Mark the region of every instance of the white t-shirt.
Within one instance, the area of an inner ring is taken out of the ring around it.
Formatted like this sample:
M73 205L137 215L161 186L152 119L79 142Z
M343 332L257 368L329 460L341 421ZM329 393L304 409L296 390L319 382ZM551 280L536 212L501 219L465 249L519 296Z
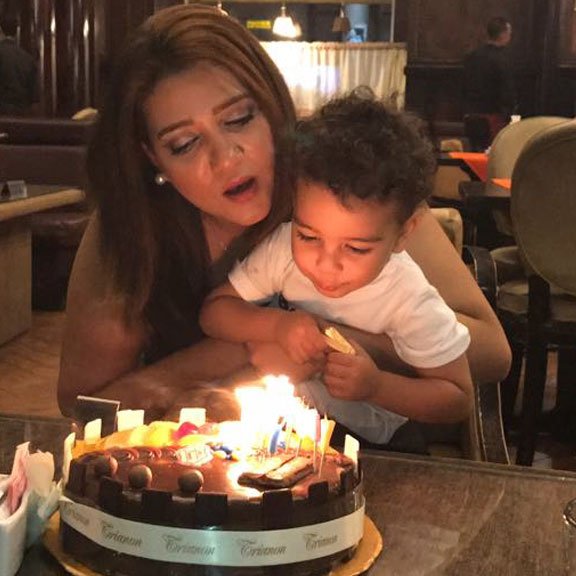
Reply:
M431 368L441 366L457 358L467 350L470 338L467 328L457 321L455 314L442 299L435 288L429 284L419 267L406 252L394 253L386 265L372 282L340 298L330 298L320 294L294 263L291 251L291 223L282 225L251 252L246 259L236 265L229 275L230 282L243 299L257 303L269 303L275 295L280 294L294 307L305 310L331 321L376 334L387 333L391 339L398 356L408 364L420 368ZM372 442L386 443L406 418L368 403L337 400L329 395L322 383L315 382L302 384L299 390L313 400L317 407Z

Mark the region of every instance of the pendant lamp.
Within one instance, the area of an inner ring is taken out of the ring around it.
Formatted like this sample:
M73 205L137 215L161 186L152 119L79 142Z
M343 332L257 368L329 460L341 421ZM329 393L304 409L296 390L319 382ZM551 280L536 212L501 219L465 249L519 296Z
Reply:
M295 38L297 35L297 31L293 19L287 15L285 3L282 3L281 8L280 14L274 21L272 31L275 35L287 38Z
M346 34L350 31L351 27L350 20L346 15L344 9L344 5L341 3L340 8L339 15L335 17L332 27L332 32Z

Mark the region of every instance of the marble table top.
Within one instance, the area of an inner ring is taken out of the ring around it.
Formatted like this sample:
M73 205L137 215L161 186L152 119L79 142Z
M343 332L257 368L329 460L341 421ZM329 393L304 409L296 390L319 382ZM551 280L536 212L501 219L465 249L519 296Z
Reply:
M429 575L552 576L565 574L563 507L568 501L576 496L576 474L558 471L379 452L369 452L361 456L367 504L367 513L381 532L384 543L383 551L370 571L370 575L392 576ZM30 439L33 447L53 452L60 466L62 441L70 429L70 422L62 419L4 416L0 415L0 472L9 472L15 445ZM63 575L64 571L39 544L27 553L18 576Z

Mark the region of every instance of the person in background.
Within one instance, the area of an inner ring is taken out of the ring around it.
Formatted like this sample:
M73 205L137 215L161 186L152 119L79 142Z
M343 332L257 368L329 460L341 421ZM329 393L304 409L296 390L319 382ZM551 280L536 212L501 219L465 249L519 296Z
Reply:
M482 151L488 148L496 134L508 123L516 107L516 97L513 74L507 49L512 37L512 27L509 21L502 17L494 17L488 22L486 28L487 39L484 44L466 56L463 68L463 87L464 119L466 132L473 151Z
M422 203L428 197L434 166L432 147L412 117L391 110L367 92L357 90L347 96L331 100L310 117L298 123L294 144L297 182L292 222L281 225L232 270L226 283L216 289L206 298L199 321L207 336L242 343L253 341L275 342L298 363L320 361L321 376L295 385L298 393L312 403L314 407L372 444L387 445L397 451L414 451L416 444L407 430L411 420L432 423L459 422L468 416L472 404L473 388L465 353L470 341L469 334L403 247L421 218ZM379 369L360 344L353 344L355 355L329 349L321 327L327 324L343 324L375 334L388 334L399 357L413 369L414 375L406 376ZM288 305L286 310L271 305L277 296ZM425 451L422 441L419 451Z
M25 115L33 112L33 106L38 100L38 79L37 66L33 57L16 43L17 23L16 19L4 15L0 19L0 114L7 115Z
M290 219L290 201L295 184L289 155L282 154L281 141L295 125L295 110L283 77L255 38L239 23L214 7L183 4L159 10L139 27L116 59L88 152L88 190L98 204L80 245L70 278L58 386L58 399L63 414L72 415L77 394L120 400L124 408L144 408L148 418L161 417L183 403L195 405L200 381L216 380L251 365L260 373L286 374L296 381L311 375L311 368L293 362L276 344L253 342L245 346L205 337L197 320L205 295L225 280L230 268L282 222ZM421 220L405 248L470 332L471 341L467 354L473 376L478 383L503 379L510 366L510 352L503 330L473 278L430 211L423 207ZM383 367L396 372L408 371L386 335L375 335L352 329L342 331L353 338Z

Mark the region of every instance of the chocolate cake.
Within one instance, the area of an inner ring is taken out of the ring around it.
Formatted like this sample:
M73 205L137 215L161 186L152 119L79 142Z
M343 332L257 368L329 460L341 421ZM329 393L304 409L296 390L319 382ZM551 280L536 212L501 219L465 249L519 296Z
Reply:
M294 449L239 456L212 442L198 441L186 446L104 448L82 454L71 461L67 483L61 505L61 535L64 552L99 573L133 576L276 575L311 576L325 574L336 565L350 558L362 536L364 503L360 473L351 459L331 449L321 459L316 450Z

